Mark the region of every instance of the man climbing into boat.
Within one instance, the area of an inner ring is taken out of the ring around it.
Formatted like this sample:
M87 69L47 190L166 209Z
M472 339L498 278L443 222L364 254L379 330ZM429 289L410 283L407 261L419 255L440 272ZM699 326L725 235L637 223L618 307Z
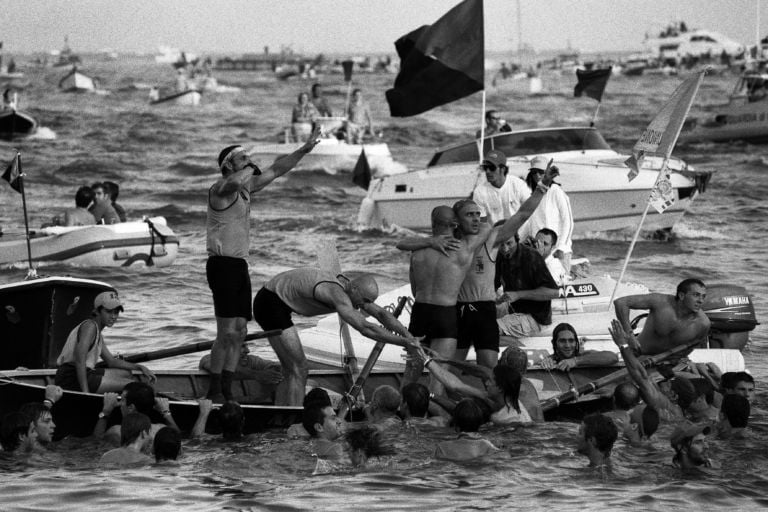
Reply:
M680 345L699 340L705 344L710 326L710 321L702 309L706 296L706 286L700 279L684 279L677 287L675 296L657 293L624 296L614 301L616 316L625 331L631 332L630 310L643 309L650 310L636 342L630 342L631 349L639 353L652 355L660 353Z
M76 208L67 209L64 213L64 217L63 226L86 226L96 224L96 220L94 216L87 208L93 203L94 197L94 192L89 186L81 186L77 191L75 197Z
M319 141L319 129L315 129L305 144L291 154L276 159L273 164L262 172L251 160L246 149L239 145L228 146L219 153L218 164L222 177L209 189L206 222L208 260L206 266L207 281L212 291L217 327L217 337L211 351L210 376L210 385L207 397L219 403L232 398L231 384L247 329L247 321L251 319L251 283L246 259L249 253L250 219L250 203L255 194L296 166L303 156L309 153Z
M57 371L55 377L55 384L65 389L93 393L117 392L122 390L127 383L133 382L132 371L139 370L153 384L156 379L154 373L143 365L133 363L114 357L105 344L102 333L104 328L113 326L124 309L116 291L106 291L97 295L94 300L92 317L83 321L71 331L57 360ZM108 366L105 368L96 368L100 357Z
M609 366L618 363L618 357L613 351L581 350L579 339L574 327L567 323L560 323L554 328L552 336L553 355L542 360L540 364L545 370L556 370L567 371L579 367L592 366L596 367Z
M305 267L284 272L274 277L259 290L253 302L253 316L263 330L282 329L282 334L268 338L283 367L283 381L277 386L276 405L300 405L303 401L308 373L307 360L296 328L291 319L293 313L309 316L318 316L337 312L342 320L365 336L375 341L393 344L408 348L415 346L418 342L398 320L387 310L374 303L379 294L377 282L370 274L363 274L352 279L313 267ZM366 315L372 316L383 325L377 325L366 320Z

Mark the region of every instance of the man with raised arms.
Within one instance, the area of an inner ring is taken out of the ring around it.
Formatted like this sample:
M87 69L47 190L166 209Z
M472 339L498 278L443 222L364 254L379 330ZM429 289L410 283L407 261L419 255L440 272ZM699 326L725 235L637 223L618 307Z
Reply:
M306 267L287 271L275 276L260 289L253 302L253 314L255 319L264 330L281 329L282 334L268 338L283 367L283 381L276 387L276 405L301 405L305 395L305 389L308 372L307 362L298 332L291 319L293 312L310 317L338 313L341 319L365 336L375 341L409 347L418 342L390 312L374 303L379 294L378 286L373 276L365 273L352 279L313 267ZM381 326L365 320L365 315L371 315L380 322Z
M487 301L491 307L486 339L478 348L484 352L477 359L490 368L495 366L498 355L498 330L495 319L495 291L493 285L494 270L490 253L496 244L513 236L535 209L558 171L554 167L548 169L542 186L536 190L517 212L500 226L492 227L481 221L482 211L476 203L469 199L458 201L452 209L445 206L436 207L432 213L433 238L409 238L398 243L398 249L412 251L410 271L411 288L415 299L409 329L413 335L425 337L431 349L441 358L452 359L456 356L459 331L456 305L461 290L466 290L461 299L469 305ZM442 392L441 384L433 380L430 386L432 392L438 394ZM413 378L412 365L407 365L406 379ZM462 355L470 348L467 343ZM471 327L468 331L478 330Z
M218 163L222 176L209 190L206 227L208 260L206 266L207 281L212 292L217 326L217 337L211 351L210 374L210 385L207 397L217 402L231 399L231 383L240 355L247 328L247 321L251 319L251 283L246 259L249 253L250 213L250 203L255 194L276 179L291 170L319 141L319 129L315 129L306 143L293 153L276 159L272 165L263 172L252 162L245 147L237 145L230 146L219 152Z
M678 346L698 340L705 343L711 322L702 309L706 296L706 288L703 282L697 279L685 279L678 285L675 296L657 293L625 296L614 301L616 317L626 332L631 332L630 319L630 309L647 309L649 313L642 331L638 337L639 344L630 344L631 348L644 354L657 354Z

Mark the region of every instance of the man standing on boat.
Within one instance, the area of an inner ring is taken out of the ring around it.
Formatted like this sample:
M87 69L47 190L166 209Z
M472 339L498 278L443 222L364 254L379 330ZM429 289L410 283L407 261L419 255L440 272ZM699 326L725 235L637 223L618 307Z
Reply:
M296 166L303 156L309 153L319 141L319 129L315 129L306 143L293 153L279 158L263 172L252 162L245 148L239 145L228 146L219 153L218 162L222 177L209 189L207 213L207 251L209 256L206 266L207 281L212 291L217 327L217 337L211 351L209 399L219 402L231 398L231 384L247 329L246 324L251 318L251 286L246 259L249 253L250 205L253 195Z
M342 320L365 336L375 341L407 347L413 346L418 341L390 312L374 303L379 294L377 283L371 274L363 274L352 279L313 267L306 267L287 271L275 276L260 289L253 301L253 316L264 330L282 329L282 334L267 338L282 364L284 380L278 385L276 393L276 405L300 405L304 398L308 371L307 362L298 332L291 319L293 312L310 317L330 314L336 312ZM366 320L366 315L371 315L380 322L380 326Z
M486 181L478 185L473 192L472 198L484 212L484 216L492 225L500 221L507 219L520 209L520 207L531 194L524 181L516 176L508 176L507 157L501 150L490 150L486 154L480 166L485 173Z
M630 310L637 309L649 310L643 329L635 342L630 341L630 347L637 352L644 354L657 354L683 344L687 344L698 339L702 344L706 342L710 325L710 321L702 309L706 296L706 288L703 282L697 279L687 279L678 284L675 296L657 293L625 296L614 301L616 317L626 332L631 332L630 317Z

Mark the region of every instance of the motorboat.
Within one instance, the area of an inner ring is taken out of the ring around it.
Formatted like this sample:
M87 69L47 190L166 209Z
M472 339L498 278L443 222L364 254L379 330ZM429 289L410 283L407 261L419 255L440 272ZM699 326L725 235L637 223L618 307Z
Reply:
M745 46L717 32L704 29L689 29L684 22L669 25L655 37L647 37L643 44L646 52L659 59L662 63L674 66L679 65L684 58L714 58L718 59L724 54L734 58L745 53Z
M73 66L69 73L62 78L59 83L59 88L65 92L92 92L96 91L97 87L95 80L80 72Z
M164 217L154 217L143 220L115 224L65 227L57 226L43 228L32 233L29 241L32 261L40 265L65 264L89 267L118 267L136 264L153 265L160 267L171 265L175 259L178 251L179 241L175 234L167 225ZM0 240L0 266L6 267L23 264L28 261L28 251L26 237L4 235Z
M764 70L746 72L740 76L727 104L713 108L714 113L703 119L695 119L686 124L680 136L680 140L684 142L693 142L743 140L755 143L768 142L768 72Z
M0 110L0 139L6 140L10 140L22 138L35 134L38 129L38 121L28 113L11 108Z
M150 105L168 105L191 106L195 106L199 105L202 96L202 92L194 89L187 90L161 97L159 95L154 96L153 92L156 90L154 89L149 93L151 94L150 98L156 98L154 99L150 99Z
M596 128L589 126L521 130L495 134L484 138L483 153L493 148L502 150L506 155L510 174L525 179L533 156L542 155L553 160L561 171L557 181L570 198L574 219L574 236L583 236L588 233L636 228L662 164L662 158L646 157L639 175L629 183L627 176L629 170L624 162L628 157L613 150ZM372 180L360 209L359 224L371 227L398 226L413 229L429 230L431 209L440 205L448 205L470 196L474 189L486 179L479 167L478 142L474 141L438 149L425 169ZM645 231L670 230L682 217L693 201L705 188L712 173L697 171L680 159L673 157L668 161L676 202L662 215L651 209L643 226Z
M361 154L364 150L373 177L382 177L406 172L407 168L402 164L394 161L387 144L383 142L376 142L361 144L348 143L336 135L338 129L342 127L345 121L345 117L322 117L315 121L321 125L321 136L320 141L309 154L305 155L294 169L299 170L322 170L331 174L353 170ZM291 140L290 128L285 128L283 142L273 143L257 143L249 149L250 155L265 166L269 165L278 157L292 153L304 144Z

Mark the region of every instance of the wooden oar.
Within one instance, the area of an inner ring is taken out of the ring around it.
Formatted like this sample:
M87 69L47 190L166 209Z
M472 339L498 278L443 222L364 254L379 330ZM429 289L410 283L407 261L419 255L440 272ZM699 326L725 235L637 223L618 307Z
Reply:
M341 404L337 413L337 417L344 418L352 405L362 390L365 382L372 370L386 344L382 342L377 341L360 373L356 379L352 387L345 397ZM409 297L399 297L398 302L393 312L393 316L398 317L402 312Z
M565 403L570 402L584 395L591 393L604 386L615 383L627 377L628 371L625 367L617 371L593 381L541 402L541 408L543 412L553 409ZM661 353L647 356L642 356L640 359L641 364L646 367L656 364L672 356L694 347L699 344L698 340L687 344L683 344Z
M207 341L193 344L147 352L125 356L122 359L128 362L137 363L188 354L208 350L212 347L215 341ZM244 341L250 341L258 339L262 339L267 337L280 335L283 330L278 329L268 331L253 333L246 336Z

